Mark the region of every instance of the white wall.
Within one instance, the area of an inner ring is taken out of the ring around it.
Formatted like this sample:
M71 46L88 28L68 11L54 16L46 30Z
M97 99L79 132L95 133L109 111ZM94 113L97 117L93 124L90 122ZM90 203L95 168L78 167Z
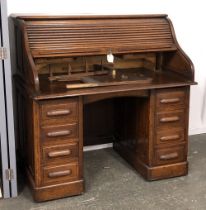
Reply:
M190 118L189 134L206 133L206 71L205 61L206 59L206 23L205 25L206 15L204 1L180 0L118 0L120 1L112 0L76 0L72 1L66 0L59 0L55 1L49 0L8 0L8 10L9 14L14 13L29 13L66 14L86 13L105 14L138 14L161 13L168 14L172 20L176 32L177 38L181 46L189 56L193 62L196 70L195 75L196 81L198 82L198 86L192 86L191 91Z

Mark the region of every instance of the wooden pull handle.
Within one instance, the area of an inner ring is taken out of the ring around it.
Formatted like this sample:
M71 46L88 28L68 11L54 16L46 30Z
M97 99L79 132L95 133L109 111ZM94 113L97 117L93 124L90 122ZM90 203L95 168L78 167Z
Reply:
M62 131L48 132L47 135L49 137L53 137L66 136L71 134L72 133L71 130L62 130Z
M164 104L171 103L175 103L180 101L180 98L172 98L170 99L162 99L161 98L160 103Z
M71 150L67 149L69 150L65 150L50 152L48 153L48 157L51 158L59 157L63 156L67 156L71 154Z
M50 178L54 178L59 177L66 176L71 174L71 170L66 170L62 171L52 172L48 173L48 177Z
M51 117L52 116L56 116L67 115L71 113L71 110L67 109L63 110L57 110L49 111L47 112L47 116Z
M161 155L160 157L160 160L168 160L173 159L178 157L178 153L176 152L168 154L165 155Z
M162 141L175 140L179 139L180 137L180 135L173 135L169 136L164 136L159 139Z
M179 121L180 118L178 116L174 116L172 117L168 117L162 118L161 117L160 122L164 122L162 123L167 122L172 122Z

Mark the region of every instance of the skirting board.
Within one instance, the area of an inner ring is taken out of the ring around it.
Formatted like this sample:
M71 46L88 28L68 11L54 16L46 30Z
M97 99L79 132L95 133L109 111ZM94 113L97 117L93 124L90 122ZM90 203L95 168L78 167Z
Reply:
M196 135L206 133L206 127L203 127L199 128L193 128L189 129L189 136L192 135Z
M85 152L89 151L98 150L102 149L109 148L113 147L113 143L110 143L106 144L95 145L89 146L84 146L83 151Z

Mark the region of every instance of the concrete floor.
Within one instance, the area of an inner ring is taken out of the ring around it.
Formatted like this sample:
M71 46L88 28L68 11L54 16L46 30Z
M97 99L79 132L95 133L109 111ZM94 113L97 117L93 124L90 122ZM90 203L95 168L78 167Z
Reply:
M206 210L206 134L201 135L191 136L189 145L189 172L188 176L158 181L148 182L141 177L117 154L111 149L99 150L85 153L85 169L86 191L83 195L77 196L41 203L34 203L31 196L29 189L25 186L20 194L17 198L11 199L0 200L0 210L68 210L72 209L77 210L85 209L92 210L111 210L115 209L122 210Z

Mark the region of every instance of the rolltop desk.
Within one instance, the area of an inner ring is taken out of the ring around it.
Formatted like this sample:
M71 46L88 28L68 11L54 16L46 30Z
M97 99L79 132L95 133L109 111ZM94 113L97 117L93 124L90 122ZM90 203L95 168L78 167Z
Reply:
M18 132L19 145L24 161L26 172L35 201L43 201L84 193L83 162L83 147L89 135L99 139L98 129L103 133L107 131L110 123L110 137L107 141L113 142L113 148L126 160L147 180L156 180L184 175L188 173L187 151L188 145L188 117L190 85L194 85L194 66L177 42L172 24L167 15L136 15L114 16L45 16L13 15L15 29L16 49L16 73L14 77L17 96ZM103 106L96 115L92 114L97 106L109 100L110 111L105 111ZM108 124L99 124L106 114ZM94 105L87 114L89 104Z

